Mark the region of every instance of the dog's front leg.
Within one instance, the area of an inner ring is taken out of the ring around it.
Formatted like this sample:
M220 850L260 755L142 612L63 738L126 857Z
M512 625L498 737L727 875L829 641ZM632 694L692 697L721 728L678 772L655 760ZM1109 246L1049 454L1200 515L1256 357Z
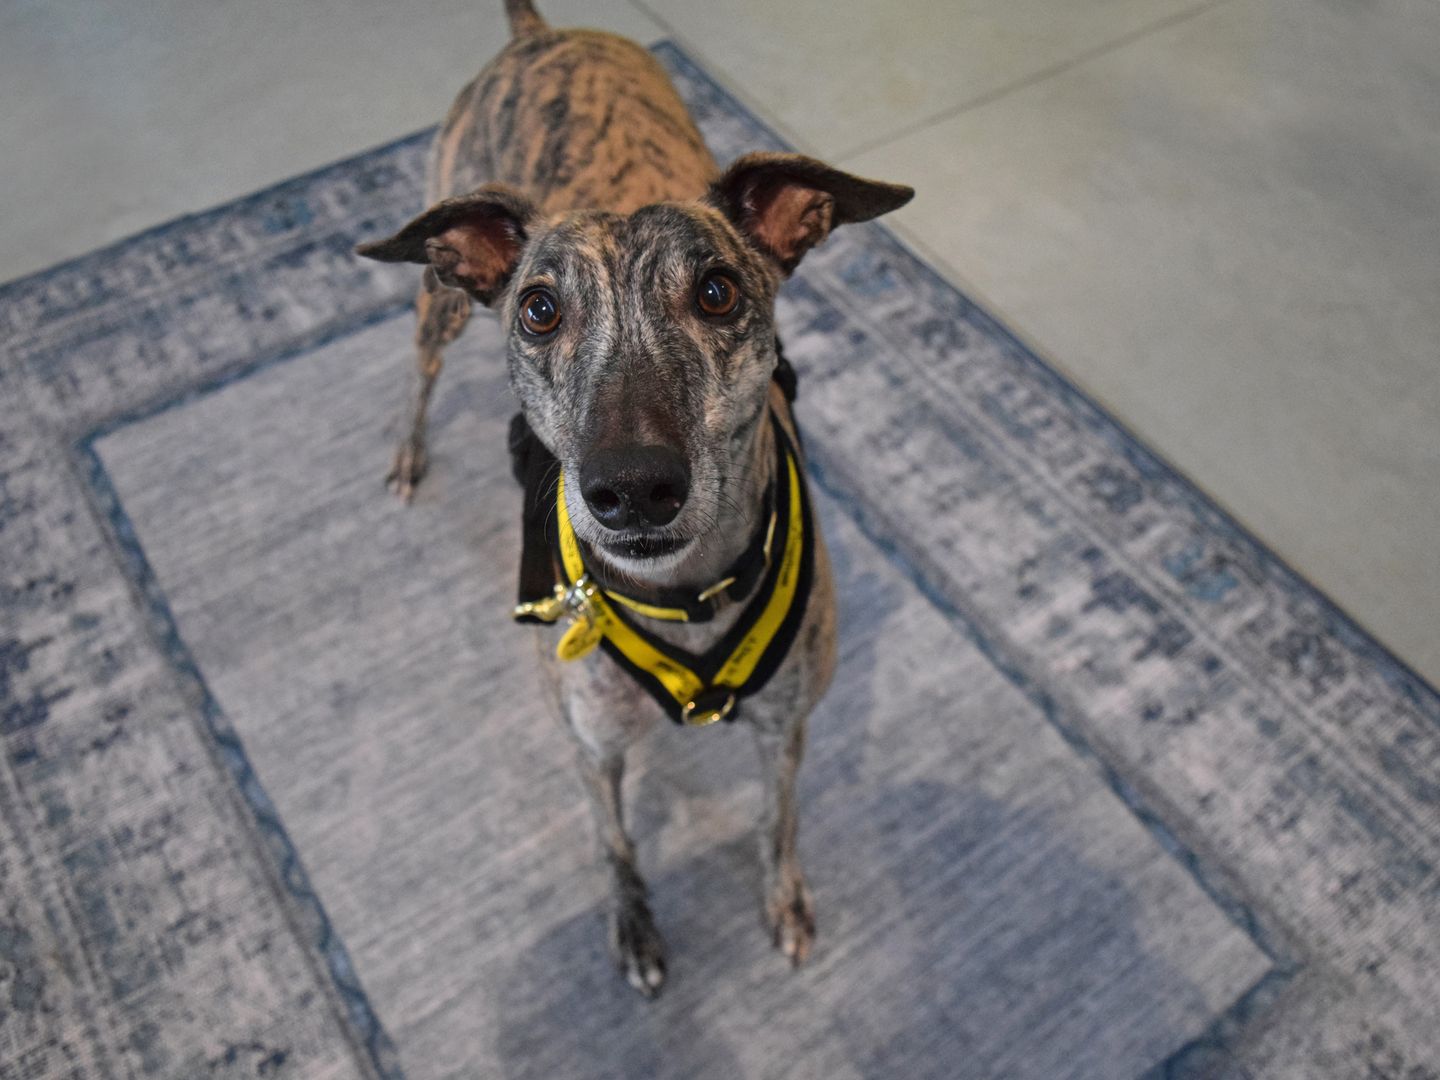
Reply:
M416 372L406 427L387 478L389 488L405 502L409 502L427 467L426 431L428 407L433 388L443 366L443 350L461 335L471 315L471 299L464 291L443 287L428 268L416 299L417 323L415 341L417 354Z
M655 997L665 980L664 941L655 925L647 900L647 888L635 864L634 847L624 828L622 798L624 751L598 751L580 742L578 755L580 772L591 805L600 852L609 878L611 897L608 919L610 947L617 965L632 986L646 997Z
M764 799L759 839L765 894L765 916L777 948L797 966L804 962L810 951L815 932L814 905L802 873L797 852L798 810L796 799L796 780L805 744L805 722L803 718L777 730L757 726L756 733L763 777Z

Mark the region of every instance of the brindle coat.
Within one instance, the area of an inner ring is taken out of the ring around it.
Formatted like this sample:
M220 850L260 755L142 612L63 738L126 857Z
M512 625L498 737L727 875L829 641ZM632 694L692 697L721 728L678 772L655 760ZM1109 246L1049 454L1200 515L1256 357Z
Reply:
M774 433L765 418L772 409L793 434L793 418L771 377L776 365L773 298L782 279L834 225L876 217L909 201L911 189L855 178L800 155L750 154L720 173L663 70L643 48L607 33L549 29L526 0L506 0L515 38L458 97L437 137L431 160L430 209L391 238L359 248L367 257L426 265L418 302L419 385L411 432L398 452L391 484L406 499L424 470L424 410L446 346L463 331L473 298L494 309L507 328L510 381L533 430L562 464L569 515L591 561L643 597L647 589L709 586L741 554L759 526L775 460ZM617 962L638 991L653 996L665 979L663 948L623 822L621 784L626 749L665 717L654 701L602 651L565 664L553 657L554 631L537 631L556 706L573 738L611 886L610 939ZM830 681L835 655L835 597L825 548L817 535L813 587L800 633L781 667L761 692L745 700L741 718L757 737L765 782L760 838L765 917L779 949L797 965L806 958L814 935L813 906L796 853L795 778L804 747L806 719ZM679 548L658 556L627 552L587 509L577 478L590 454L639 442L682 452L692 480L676 519L658 531ZM745 610L740 600L703 625L645 621L654 632L684 649L703 653ZM520 301L541 287L553 297L561 317L553 332L534 334L518 320ZM718 272L734 284L741 298L732 312L708 316L697 304L697 286Z

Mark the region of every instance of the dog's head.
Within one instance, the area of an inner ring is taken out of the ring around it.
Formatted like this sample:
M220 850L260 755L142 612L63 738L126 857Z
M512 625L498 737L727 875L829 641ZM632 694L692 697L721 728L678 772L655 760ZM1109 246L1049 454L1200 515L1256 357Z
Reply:
M914 193L906 187L861 179L800 155L757 153L738 159L699 201L648 205L627 216L587 210L546 216L522 195L495 185L439 203L389 238L357 249L369 258L427 264L443 284L463 290L497 311L507 334L511 382L531 426L562 464L570 516L580 538L621 570L640 576L672 566L716 528L724 508L738 503L751 464L746 453L766 412L768 385L776 365L774 303L778 283L837 225L868 220L903 205Z

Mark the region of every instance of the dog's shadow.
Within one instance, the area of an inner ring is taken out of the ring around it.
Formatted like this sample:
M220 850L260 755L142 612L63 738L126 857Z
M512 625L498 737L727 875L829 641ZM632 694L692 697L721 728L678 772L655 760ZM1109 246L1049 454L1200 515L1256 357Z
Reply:
M1066 826L967 789L930 781L830 791L811 808L803 846L819 913L819 939L810 964L796 972L773 950L759 919L755 846L748 834L676 861L652 876L652 905L669 944L670 980L658 1001L645 1002L616 974L605 948L600 884L593 881L597 904L551 928L494 983L495 1048L506 1077L554 1080L611 1077L711 1080L745 1077L908 1078L1105 1076L1162 1057L1192 1036L1210 1017L1205 991L1147 949L1144 938L1156 931L1122 877L1085 862Z
M513 971L497 983L498 1051L506 1077L552 1080L563 1077L662 1077L729 1078L743 1075L742 1065L723 1037L713 1031L704 1004L715 985L733 985L754 958L754 949L706 955L702 974L695 955L707 945L691 924L701 913L696 902L734 905L739 898L754 923L754 937L762 937L750 897L744 887L753 861L754 845L747 838L711 851L652 881L652 901L669 946L669 982L658 1001L644 1001L617 972L606 949L603 907L599 904L559 924L516 960ZM589 884L599 896L602 887L597 880Z

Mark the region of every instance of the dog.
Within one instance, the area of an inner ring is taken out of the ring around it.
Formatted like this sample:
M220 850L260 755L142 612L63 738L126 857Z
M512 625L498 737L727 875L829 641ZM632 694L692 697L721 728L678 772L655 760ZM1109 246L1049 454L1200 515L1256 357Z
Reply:
M645 997L656 996L666 977L665 952L622 813L621 784L627 748L665 719L699 724L723 718L749 725L758 745L765 790L758 832L765 922L778 949L797 967L809 956L815 933L814 905L797 854L796 778L805 743L807 718L830 682L836 655L836 604L828 557L809 513L796 431L775 331L774 301L781 282L834 227L893 211L913 197L908 187L855 177L801 154L750 153L720 170L663 69L644 48L600 31L551 29L528 0L505 0L513 40L458 96L432 144L426 210L392 237L357 248L367 258L425 266L417 300L418 381L408 429L387 479L407 502L425 471L425 410L447 346L463 332L475 301L495 311L506 331L509 380L521 406L521 434L546 463L548 480L531 489L539 519L563 534L539 559L546 592L518 610L531 621L571 620L556 656L552 630L537 631L552 699L574 746L609 884L608 939L620 972Z

